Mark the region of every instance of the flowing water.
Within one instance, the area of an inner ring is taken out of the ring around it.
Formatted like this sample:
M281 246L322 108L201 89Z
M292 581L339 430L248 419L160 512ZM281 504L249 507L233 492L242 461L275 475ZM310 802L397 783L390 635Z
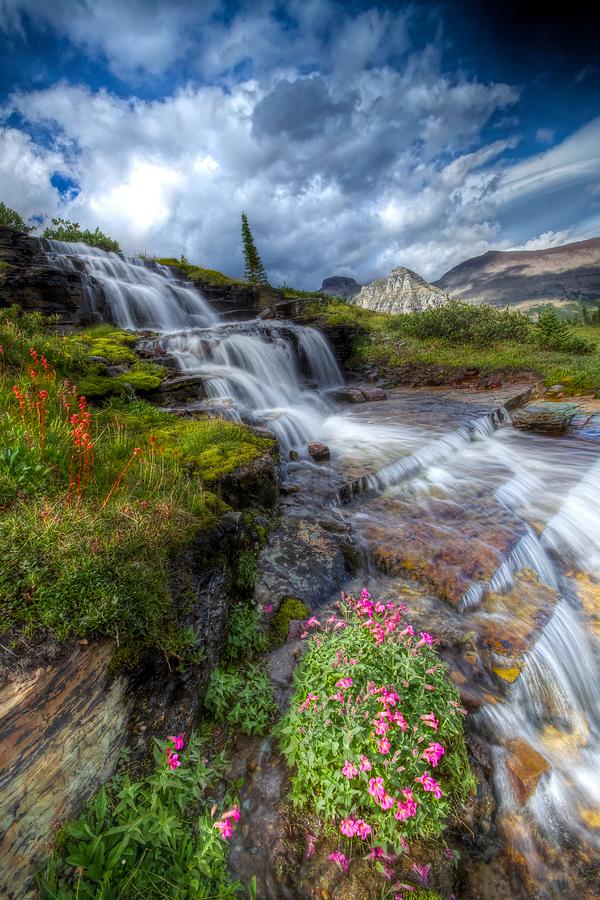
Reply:
M467 699L477 709L470 722L491 750L499 826L506 851L520 874L512 896L545 898L598 896L600 848L600 672L597 659L600 632L600 430L597 416L586 429L557 438L514 431L506 411L486 398L464 400L444 392L390 391L388 401L355 405L335 404L329 392L344 381L326 339L316 330L280 321L223 322L196 290L174 278L170 270L85 247L51 241L47 249L54 266L83 272L92 308L102 295L116 325L159 333L151 342L157 353L173 356L182 375L201 376L208 399L222 402L236 419L268 426L282 445L283 478L298 485L283 511L288 517L330 515L349 526L364 558L360 582L375 592L421 593L441 631L448 615L476 650L462 658L456 647L447 649L451 669ZM331 451L331 462L316 465L307 453L307 441L326 441Z

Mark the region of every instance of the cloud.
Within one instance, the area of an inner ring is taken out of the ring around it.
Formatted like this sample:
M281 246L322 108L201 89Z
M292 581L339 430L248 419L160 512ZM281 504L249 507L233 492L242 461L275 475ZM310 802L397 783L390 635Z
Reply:
M535 138L537 142L544 144L550 144L554 141L555 135L555 130L551 128L539 128L536 132Z
M271 92L262 98L255 106L252 114L253 136L258 139L282 135L291 140L304 141L319 137L327 130L334 131L347 128L350 124L353 111L358 101L358 94L352 93L338 101L334 100L324 80L316 75L291 81L284 79L278 82Z
M506 248L512 250L521 250L530 251L544 249L562 245L569 242L571 238L571 230L567 229L559 232L551 231L547 231L519 245L513 246Z

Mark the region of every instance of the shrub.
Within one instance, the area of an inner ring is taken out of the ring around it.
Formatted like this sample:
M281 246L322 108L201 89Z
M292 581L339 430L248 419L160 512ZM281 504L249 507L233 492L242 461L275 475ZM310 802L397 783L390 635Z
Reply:
M529 319L522 314L508 309L501 311L493 307L485 305L476 306L458 301L452 301L440 307L399 316L398 330L422 339L438 338L454 343L471 343L478 346L504 341L515 341L521 343L532 342L534 333L533 327Z
M117 775L101 789L81 817L65 826L59 840L59 846L39 880L42 900L111 900L118 897L158 898L167 896L181 900L236 897L243 888L230 880L227 869L227 839L240 815L236 805L215 821L211 806L217 802L218 781L224 769L224 759L218 756L214 767L208 767L202 742L193 734L186 749L183 745L183 735L155 742L156 772L141 781L131 781L127 775Z
M44 231L42 236L45 238L68 242L81 242L93 247L99 248L108 252L113 252L120 253L120 248L119 243L102 232L97 225L94 231L87 229L82 230L78 223L62 218L52 218L51 222L54 227L47 227Z
M259 655L268 648L268 637L262 626L262 612L257 608L245 603L235 604L230 613L230 624L227 642L226 655L233 662L247 660Z
M251 665L243 671L218 668L213 670L208 690L205 699L205 705L217 722L227 722L233 726L239 727L247 735L260 735L266 733L277 710L274 700L272 684L267 674L257 665Z
M314 635L296 674L296 689L289 711L278 727L281 749L293 771L291 798L294 806L312 809L339 834L361 846L371 845L373 858L391 849L400 854L406 840L439 836L455 801L473 791L475 784L467 759L458 693L447 676L447 669L432 646L432 637L424 631L419 637L403 621L404 605L376 603L365 590L358 601L348 597L342 605L343 618L333 622L331 630ZM315 618L306 624L319 625Z
M586 354L592 352L593 348L589 343L573 333L566 322L560 319L553 307L547 306L539 315L537 325L539 343L542 349L579 354Z
M33 230L33 227L27 226L20 214L0 201L0 226L9 227L21 232L28 233Z

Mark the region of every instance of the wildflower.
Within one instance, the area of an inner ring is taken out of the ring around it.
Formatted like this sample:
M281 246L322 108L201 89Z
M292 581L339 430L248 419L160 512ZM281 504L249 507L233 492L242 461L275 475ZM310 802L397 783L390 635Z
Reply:
M360 772L366 772L371 771L372 767L371 761L365 755L361 755Z
M430 714L421 715L420 718L424 723L426 725L430 727L437 732L439 725L438 721L433 713L428 713Z
M421 776L416 777L415 781L421 783L425 791L433 793L435 798L438 799L442 798L443 793L440 786L436 780L430 776L428 772L426 772Z
M179 758L179 754L174 753L169 747L166 752L166 758L169 768L173 771L182 765Z
M396 711L392 715L391 720L394 724L399 725L403 733L407 730L408 726L406 721L402 715Z
M383 719L375 723L375 734L381 737L385 737L386 733L389 728L389 723Z
M428 884L429 878L429 874L431 867L429 864L422 866L415 862L412 866L413 871L418 875L424 887Z
M378 750L380 754L386 755L390 751L391 745L389 740L385 737L378 740Z
M415 800L411 790L409 788L401 790L405 799L397 801L397 810L395 814L395 818L401 821L403 821L416 815L418 803Z
M422 756L428 763L434 767L436 767L445 752L444 746L437 742L432 743L423 751Z
M384 811L387 811L393 808L395 802L393 797L389 794L385 793L382 799L379 804Z
M266 613L271 613L273 610L273 605L271 604L267 604L263 606L263 611Z
M306 835L307 844L306 857L310 858L315 852L316 846L316 842L317 838L313 835L308 833Z
M223 840L226 840L230 838L233 832L233 828L230 819L221 819L217 821L213 827L217 828L220 832L220 835Z
M357 832L357 823L355 819L349 818L345 818L340 825L340 832L344 835L348 837L353 837Z
M368 823L361 819L356 820L356 833L362 840L366 840L370 836L372 832L372 828Z
M428 645L432 645L434 643L434 639L432 635L427 632L420 632L420 637L422 642Z
M385 795L385 790L383 778L379 777L369 779L368 793L379 803Z
M301 712L308 708L313 701L318 701L319 697L318 695L311 692L309 692L305 700L298 708L298 712Z
M354 778L358 776L359 772L355 765L351 761L346 760L344 765L342 769L342 774L348 779Z
M168 736L168 740L172 741L174 748L178 751L184 749L184 736L182 734L175 736Z
M349 677L346 677L341 679L336 683L336 687L340 687L343 689L347 689L351 687L353 683L353 679Z
M226 820L232 818L237 822L240 820L240 811L238 805L234 804L233 808L225 812L221 815L221 820Z
M321 624L319 620L314 616L310 617L305 623L305 627L313 627L320 626Z
M336 851L328 855L328 859L338 865L342 872L347 872L349 867L349 861L345 854L340 851Z

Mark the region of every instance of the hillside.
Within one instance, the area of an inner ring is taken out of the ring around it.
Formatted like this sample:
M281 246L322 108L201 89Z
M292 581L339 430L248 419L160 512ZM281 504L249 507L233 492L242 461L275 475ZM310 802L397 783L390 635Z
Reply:
M478 303L509 304L526 308L543 303L565 304L580 301L594 302L600 299L600 237L542 250L528 251L489 251L483 255L466 260L453 268L433 284L454 297Z

